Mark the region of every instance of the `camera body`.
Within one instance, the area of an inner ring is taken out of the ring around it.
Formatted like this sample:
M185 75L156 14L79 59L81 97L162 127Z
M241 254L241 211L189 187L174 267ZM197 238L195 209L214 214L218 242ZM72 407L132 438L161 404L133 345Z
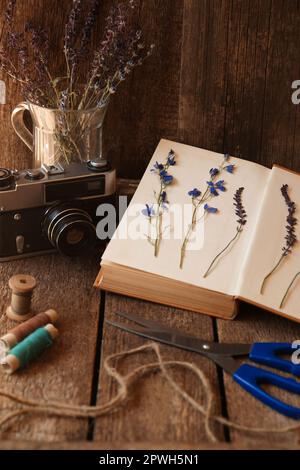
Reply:
M13 172L7 169L0 169L0 261L6 261L18 258L57 251L69 256L80 255L96 244L96 235L96 210L101 203L113 202L116 190L116 177L115 170L98 168L89 163L74 163L64 167L60 165L50 167L43 164L42 169L27 170L20 172Z

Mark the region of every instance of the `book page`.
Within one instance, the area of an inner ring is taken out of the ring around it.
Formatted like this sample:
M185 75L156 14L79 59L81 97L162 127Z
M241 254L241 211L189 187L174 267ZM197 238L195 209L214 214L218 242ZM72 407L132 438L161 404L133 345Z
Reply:
M241 277L239 291L241 297L278 313L300 320L299 300L300 278L295 284L286 300L285 305L280 309L280 304L285 292L293 278L300 270L300 247L299 241L292 249L292 253L285 257L276 270L266 282L263 294L260 293L261 285L266 275L276 266L282 255L282 249L285 245L288 208L281 192L281 186L288 183L289 189L288 194L297 207L296 217L299 217L300 196L300 175L276 166L272 169L268 189L261 208L256 231L247 255L246 266ZM297 236L300 240L299 223L296 227Z
M225 181L226 190L210 200L209 205L218 209L218 214L208 214L201 218L203 211L203 207L198 214L198 222L193 234L193 241L188 243L182 269L179 267L182 242L191 222L193 206L188 192L194 188L205 191L210 169L220 165L225 157L220 154L170 141L162 140L155 152L127 211L103 256L103 263L115 263L139 270L148 272L229 295L236 295L238 282L248 247L256 226L258 211L271 170L257 164L236 158L230 158L229 164L235 164L235 170L232 175L226 171L217 178ZM176 153L176 165L169 168L169 172L174 178L174 182L166 188L169 210L163 217L164 238L161 242L158 256L154 257L154 248L146 238L149 222L141 212L146 203L150 205L154 200L153 190L159 191L160 184L159 176L150 171L156 162L165 162L171 148ZM243 202L248 214L248 222L239 238L218 262L207 278L203 277L212 260L228 243L236 235L237 218L233 204L234 194L239 187L244 187ZM137 236L138 232L144 234L144 240Z

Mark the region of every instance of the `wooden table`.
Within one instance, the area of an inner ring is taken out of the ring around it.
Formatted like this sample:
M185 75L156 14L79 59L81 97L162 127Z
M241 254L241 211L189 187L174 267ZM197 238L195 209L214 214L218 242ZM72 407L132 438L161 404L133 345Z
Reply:
M10 276L17 273L27 273L36 276L38 283L34 298L34 306L37 311L55 307L60 313L59 328L61 334L56 344L28 368L10 377L1 373L0 387L2 391L13 392L29 398L58 401L84 405L103 403L116 392L116 387L100 367L107 355L145 344L142 339L115 329L104 324L104 318L114 318L114 312L119 310L139 313L150 318L159 318L166 323L203 338L222 342L268 340L288 341L300 338L300 325L242 304L238 318L232 322L217 320L201 315L110 294L100 294L92 286L98 270L100 255L81 260L65 259L56 254L12 262L0 265L1 279L0 303L3 314L0 321L1 334L13 325L4 314L10 295L7 283ZM49 416L28 416L17 418L6 425L1 431L0 448L118 448L122 449L143 448L228 448L297 447L300 432L258 435L236 432L218 425L214 427L220 442L212 445L205 432L203 418L170 389L166 381L160 373L154 373L144 378L131 390L129 402L116 413L95 420L57 418ZM196 354L161 345L162 358L192 362L201 368L208 377L214 391L214 411L244 425L271 428L278 428L294 423L260 404L220 371L209 361ZM196 399L201 400L203 394L196 379L189 371L179 369L172 372L177 382ZM122 371L132 369L146 357L136 357L118 364ZM6 399L0 398L1 415L14 406Z

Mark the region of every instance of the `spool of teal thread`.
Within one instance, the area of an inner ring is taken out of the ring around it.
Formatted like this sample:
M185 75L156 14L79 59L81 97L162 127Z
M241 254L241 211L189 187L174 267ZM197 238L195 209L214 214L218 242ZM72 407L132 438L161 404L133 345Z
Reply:
M57 335L57 329L52 325L50 324L45 327L40 328L35 331L16 346L10 350L9 354L2 360L2 364L9 373L12 373L19 368L23 368L24 367L37 358L48 348L53 344L54 340Z

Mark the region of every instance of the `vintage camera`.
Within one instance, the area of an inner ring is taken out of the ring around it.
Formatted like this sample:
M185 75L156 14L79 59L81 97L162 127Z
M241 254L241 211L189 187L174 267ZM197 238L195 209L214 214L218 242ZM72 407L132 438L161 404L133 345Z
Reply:
M12 259L59 250L63 255L74 256L84 253L97 243L96 225L99 220L96 216L96 211L99 205L105 202L113 202L116 189L116 175L114 170L98 168L89 162L71 164L65 167L60 165L54 166L43 165L41 169L27 170L19 173L6 169L0 169L0 261L7 261Z

